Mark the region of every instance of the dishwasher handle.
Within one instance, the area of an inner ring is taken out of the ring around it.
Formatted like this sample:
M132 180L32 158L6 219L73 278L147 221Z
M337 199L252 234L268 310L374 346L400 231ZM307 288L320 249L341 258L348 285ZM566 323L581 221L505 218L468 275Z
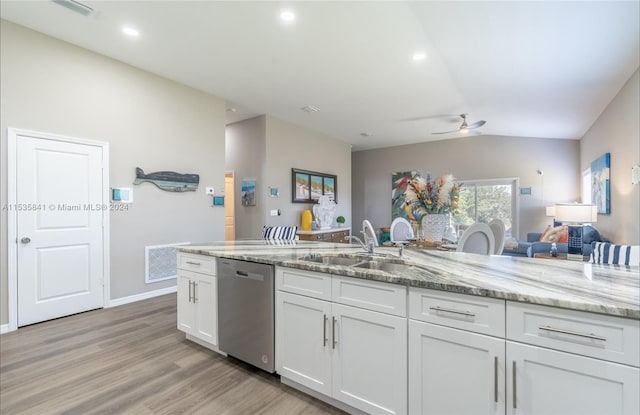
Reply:
M235 273L235 277L242 278L250 279L258 281L264 281L265 277L264 275L258 273L248 272L240 270L236 270Z

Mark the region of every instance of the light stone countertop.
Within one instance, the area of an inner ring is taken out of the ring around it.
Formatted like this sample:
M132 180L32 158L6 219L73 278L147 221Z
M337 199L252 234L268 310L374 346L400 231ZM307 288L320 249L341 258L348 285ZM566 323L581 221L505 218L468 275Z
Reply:
M311 255L326 255L349 256L363 251L357 245L337 244L307 241L273 241L254 240L248 241L218 242L176 247L182 252L236 259L391 283L523 302L598 313L640 320L640 267L630 267L592 264L571 261L502 256L489 256L432 250L405 249L403 259L398 259L398 248L376 248L376 254L386 255L379 260L387 262L404 263L410 266L400 272L387 272L349 266L326 265L299 259Z

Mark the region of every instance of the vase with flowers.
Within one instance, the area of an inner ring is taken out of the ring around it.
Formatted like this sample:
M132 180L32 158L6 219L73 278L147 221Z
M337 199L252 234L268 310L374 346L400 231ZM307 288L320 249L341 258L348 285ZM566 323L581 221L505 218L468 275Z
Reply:
M408 218L417 224L417 238L431 241L440 242L446 229L450 222L450 214L458 213L460 186L452 175L448 173L433 180L428 172L425 178L419 171L411 172L411 177L407 180L404 195L405 212Z

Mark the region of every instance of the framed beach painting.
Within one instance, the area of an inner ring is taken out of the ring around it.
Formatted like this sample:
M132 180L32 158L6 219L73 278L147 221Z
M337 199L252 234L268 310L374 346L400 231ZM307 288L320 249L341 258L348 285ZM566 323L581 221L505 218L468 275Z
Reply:
M243 179L241 185L241 200L243 206L255 206L256 204L255 196L256 180L254 179Z
M321 195L331 196L337 204L337 175L328 174L292 168L292 203L317 203Z
M591 203L597 205L597 212L600 214L610 214L610 197L610 153L606 153L591 163Z

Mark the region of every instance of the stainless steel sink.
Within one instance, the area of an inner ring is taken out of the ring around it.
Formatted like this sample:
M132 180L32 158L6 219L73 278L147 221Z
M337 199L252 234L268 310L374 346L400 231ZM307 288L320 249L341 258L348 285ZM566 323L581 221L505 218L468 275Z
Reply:
M304 257L298 258L301 260L313 262L320 264L327 265L348 266L352 266L364 261L360 258L344 257L337 256L321 255L310 255Z
M364 261L354 265L354 267L367 269L374 270L378 270L386 272L393 272L391 273L400 272L405 272L413 266L409 264L378 261Z

